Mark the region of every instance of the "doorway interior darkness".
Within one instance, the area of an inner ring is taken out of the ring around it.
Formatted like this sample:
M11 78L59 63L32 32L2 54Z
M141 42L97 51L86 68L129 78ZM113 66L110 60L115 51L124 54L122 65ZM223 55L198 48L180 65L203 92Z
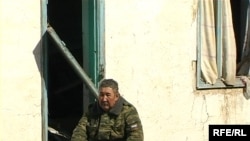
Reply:
M89 93L83 81L73 69L66 58L63 55L50 38L48 38L47 43L47 83L46 81L48 104L48 127L64 133L71 136L73 130L82 115L87 103L94 99L94 96ZM66 0L48 0L47 9L47 16L48 22L54 29L68 49L92 80L95 85L98 79L100 80L98 72L99 68L98 59L97 61L99 51L97 45L98 40L96 35L95 20L94 10L97 10L94 7L96 0L76 0L72 1ZM92 51L94 47L96 50Z

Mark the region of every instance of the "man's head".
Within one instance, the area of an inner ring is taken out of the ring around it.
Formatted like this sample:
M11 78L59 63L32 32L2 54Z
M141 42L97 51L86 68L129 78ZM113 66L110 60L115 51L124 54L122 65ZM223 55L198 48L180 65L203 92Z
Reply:
M99 95L98 99L100 107L105 111L109 111L112 107L113 108L119 98L120 94L119 93L119 89L118 84L115 80L111 79L105 79L103 80L102 80L99 86Z

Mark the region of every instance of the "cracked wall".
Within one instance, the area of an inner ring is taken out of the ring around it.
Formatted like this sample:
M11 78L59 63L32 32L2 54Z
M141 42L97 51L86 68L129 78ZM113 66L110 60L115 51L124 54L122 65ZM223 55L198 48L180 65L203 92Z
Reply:
M159 0L154 1L150 0L139 1L129 0L123 1L105 0L105 41L106 77L116 79L120 84L120 91L123 96L137 107L139 113L142 120L145 134L145 141L151 141L156 139L162 141L172 140L179 141L208 141L208 124L250 124L250 105L249 101L244 98L242 89L235 89L205 90L199 91L195 90L196 31L196 18L195 14L196 6L196 0L177 0L173 1ZM0 43L1 74L0 95L1 100L0 107L1 112L0 121L1 126L0 129L1 134L0 139L4 141L17 140L21 139L27 141L42 140L41 134L42 130L41 111L41 77L34 58L33 51L38 45L40 38L40 2L31 0L23 1L11 0L2 0L0 6L0 20L6 22L1 22Z

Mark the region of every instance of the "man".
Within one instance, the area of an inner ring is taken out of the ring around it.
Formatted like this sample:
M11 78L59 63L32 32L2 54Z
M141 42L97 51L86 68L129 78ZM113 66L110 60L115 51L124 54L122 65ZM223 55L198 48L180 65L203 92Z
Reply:
M93 103L89 105L87 113L84 113L78 124L74 130L70 141L143 141L144 139L142 124L137 111L135 107L124 99L119 92L118 84L115 80L111 79L104 79L100 84L99 88L99 92L98 101Z

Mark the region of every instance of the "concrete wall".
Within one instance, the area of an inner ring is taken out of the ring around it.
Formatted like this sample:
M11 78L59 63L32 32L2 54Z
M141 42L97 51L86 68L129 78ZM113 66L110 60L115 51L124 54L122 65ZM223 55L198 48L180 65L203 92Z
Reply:
M105 0L106 25L105 29L106 55L106 77L118 80L120 87L121 94L128 100L136 106L142 119L145 136L145 141L157 140L162 141L172 140L179 141L208 141L208 125L229 123L238 124L249 124L250 106L249 101L244 98L242 89L229 89L202 91L196 91L195 86L196 35L196 23L195 18L196 4L196 0ZM41 141L41 126L42 122L41 117L41 79L35 57L40 51L33 53L39 46L41 30L40 26L40 2L32 0L21 1L15 0L0 0L0 64L0 81L0 141L7 141L20 140L31 141Z
M41 140L41 124L42 126L41 117L41 77L35 59L33 52L37 47L41 37L40 26L40 2L32 0L18 1L20 0L1 0L0 3L0 71L0 135L0 141L13 141L18 140L33 141L37 141Z

